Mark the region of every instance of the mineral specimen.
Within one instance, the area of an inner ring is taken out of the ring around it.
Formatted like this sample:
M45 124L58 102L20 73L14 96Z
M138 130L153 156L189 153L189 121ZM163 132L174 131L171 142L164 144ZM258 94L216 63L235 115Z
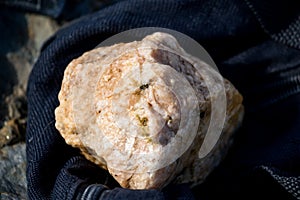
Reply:
M174 37L167 33L157 32L146 37L141 41L136 41L129 43L122 43L94 49L73 60L66 68L59 97L60 104L55 111L56 119L56 127L68 144L80 149L82 153L87 159L108 170L122 187L136 189L162 188L172 181L176 183L189 183L193 185L201 183L220 161L224 156L231 142L232 135L241 123L243 115L242 97L229 81L221 77L219 73L205 63L185 52ZM203 156L201 148L209 148L207 144L213 148ZM211 139L217 139L216 145Z

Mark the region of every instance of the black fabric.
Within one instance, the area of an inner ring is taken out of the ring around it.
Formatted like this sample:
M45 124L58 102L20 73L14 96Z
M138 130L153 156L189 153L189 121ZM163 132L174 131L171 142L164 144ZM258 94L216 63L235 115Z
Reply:
M287 191L291 194L298 199L300 198L300 194L299 190L300 184L300 176L296 176L282 173L281 171L275 168L273 168L265 166L261 166L260 169L264 170L270 175Z
M300 19L299 15L300 1L289 0L283 1L264 0L265 1L255 0L245 0L250 8L251 9L264 30L275 40L295 48L300 48Z
M252 11L257 18L259 22L265 30L267 32L271 35L278 33L284 29L287 29L289 24L293 23L294 21L298 20L299 16L299 12L300 2L298 1L296 2L292 0L280 1L275 2L272 0L266 0L262 1L258 0L245 0Z
M32 71L28 85L28 105L29 113L26 139L28 164L27 168L28 192L29 199L80 199L82 195L94 199L131 199L135 198L180 199L202 199L236 198L277 199L299 198L300 152L300 75L300 55L298 33L297 19L300 15L297 2L288 2L293 11L285 13L281 6L286 1L274 1L272 7L264 6L265 1L211 0L176 0L172 1L156 0L125 0L115 3L75 22L58 32L45 43L40 56ZM224 76L233 82L243 95L245 104L245 117L243 125L236 135L234 144L225 160L208 178L204 183L193 189L193 196L187 186L170 186L161 191L135 191L120 189L108 174L83 158L78 151L67 145L54 126L54 110L59 104L57 97L65 68L70 61L88 50L92 49L109 36L133 28L147 26L163 27L176 30L186 34L198 41L210 54ZM271 16L284 16L282 23L277 23ZM284 34L284 31L290 32L294 34Z
M14 9L22 11L29 12L46 15L50 17L55 18L58 22L71 20L95 11L97 9L102 8L117 1L122 1L120 0L101 0L103 1L95 0L0 0L0 8L4 10L8 8L10 9Z
M0 5L2 6L6 6L12 8L20 9L21 10L33 12L40 13L54 17L58 17L61 13L65 4L65 0L0 0Z

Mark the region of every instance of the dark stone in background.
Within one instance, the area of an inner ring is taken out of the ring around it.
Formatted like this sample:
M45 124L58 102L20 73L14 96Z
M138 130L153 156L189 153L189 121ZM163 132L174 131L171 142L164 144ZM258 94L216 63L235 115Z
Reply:
M0 199L12 200L19 199L26 199L26 162L25 145L24 141L25 137L26 121L27 112L26 91L28 77L33 65L39 54L39 51L44 41L56 31L60 27L53 19L39 15L24 13L12 10L6 10L2 8L0 10L0 99Z
M65 4L61 14L55 19L38 14L29 13L26 8L7 7L0 5L0 199L13 200L26 199L26 172L25 135L27 112L26 89L29 75L32 68L39 55L40 48L44 42L62 26L64 26L72 20L89 13L93 12L118 0L65 0Z
M0 170L0 174L2 177L0 183L0 189L1 193L0 195L0 199L26 199L26 179L25 174L26 166L25 143L21 142L10 146L6 146L0 149L0 163L1 161Z
M26 95L25 97L28 77L33 65L39 54L39 50L44 41L58 29L59 25L54 21L49 18L31 14L26 14L11 10L0 10L0 74L0 147L17 142L24 139L27 111L26 104Z

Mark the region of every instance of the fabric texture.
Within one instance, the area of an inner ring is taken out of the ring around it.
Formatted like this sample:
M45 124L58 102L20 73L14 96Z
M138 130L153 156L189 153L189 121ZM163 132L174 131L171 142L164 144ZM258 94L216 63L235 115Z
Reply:
M65 0L0 0L0 5L5 6L12 8L16 8L21 10L33 12L40 13L54 17L58 17L61 13L65 4Z
M221 198L242 199L249 198L288 199L299 198L300 152L300 42L298 37L300 10L296 9L286 12L282 6L286 2L292 8L300 8L298 1L272 1L272 6L268 6L268 1L208 0L122 0L110 5L93 14L77 20L59 31L44 44L41 54L32 71L28 85L28 122L26 139L28 163L27 167L28 195L30 199L192 199L217 199ZM169 186L162 190L147 190L135 191L119 188L117 184L106 171L100 169L80 155L79 151L67 145L54 126L55 121L54 110L59 104L57 96L61 86L64 70L71 60L92 49L105 39L122 31L138 27L163 27L179 31L193 38L206 49L219 68L222 75L231 81L244 96L245 118L242 127L236 134L234 144L225 160L213 172L204 183L190 190L188 185ZM279 23L268 16L284 16L284 20Z

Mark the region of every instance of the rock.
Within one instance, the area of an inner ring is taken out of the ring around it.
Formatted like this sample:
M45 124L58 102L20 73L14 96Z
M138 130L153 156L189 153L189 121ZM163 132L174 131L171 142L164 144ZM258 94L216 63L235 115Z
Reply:
M0 149L0 178L1 176L0 183L0 199L26 199L26 162L25 143L20 143L10 146L6 146Z
M10 95L6 97L5 101L4 101L7 108L7 113L6 118L8 119L4 122L3 126L0 130L0 148L6 145L13 144L19 141L24 141L26 125L27 109L27 104L25 95L23 90L22 90L18 87L17 86L14 90L13 94Z
M85 157L105 169L119 182L122 187L136 189L162 188L171 182L198 184L202 182L226 154L231 142L232 134L240 125L243 115L242 97L229 81L224 79L212 68L200 60L186 53L179 45L174 37L165 33L155 33L146 37L142 40L129 43L122 43L111 46L98 48L87 52L77 59L73 60L66 69L59 97L60 105L55 111L56 119L55 125L67 143L80 149ZM216 145L211 141L218 139Z
M63 25L69 22L66 20L94 11L98 8L104 6L103 2L96 0L90 0L83 3L77 1L78 5L73 2L68 4L69 8L64 12L62 17L65 21L60 24L56 21L46 16L21 12L9 8L2 5L0 15L0 41L1 45L0 52L0 63L1 67L0 74L0 167L0 199L24 199L26 195L25 166L25 143L24 145L27 113L27 109L26 90L28 78L31 70L40 53L41 45ZM6 173L13 173L18 178L16 179L11 175L8 177ZM15 154L11 160L6 159L12 157ZM8 166L12 167L10 172ZM18 147L20 151L17 151Z
M47 17L30 14L23 14L12 11L3 10L0 15L3 19L0 23L0 27L3 31L0 33L1 39L0 62L2 67L0 71L0 90L1 94L0 99L0 148L5 145L15 143L19 141L24 141L25 129L27 113L27 104L25 90L26 92L27 83L30 72L35 61L39 55L39 51L44 41L54 33L59 27L54 21Z
M1 39L0 60L1 67L0 74L0 163L0 199L26 199L26 176L25 172L26 168L25 145L24 141L25 135L27 112L26 89L29 74L35 61L39 55L39 51L44 41L56 31L59 27L55 22L49 18L32 14L26 14L4 9L2 8L0 15L1 20L0 23L0 41Z

